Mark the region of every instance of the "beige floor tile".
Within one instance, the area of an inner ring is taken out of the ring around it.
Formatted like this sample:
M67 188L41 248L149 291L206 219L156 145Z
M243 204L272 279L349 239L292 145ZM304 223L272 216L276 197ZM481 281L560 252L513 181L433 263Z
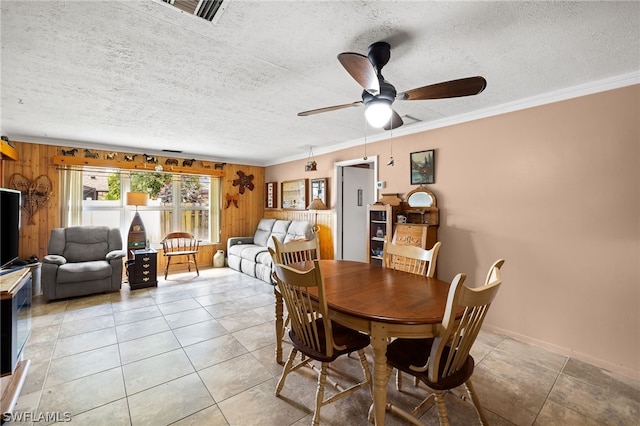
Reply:
M162 314L156 305L151 305L124 311L116 312L114 313L114 317L116 325L121 325L161 316Z
M275 328L274 322L268 322L242 330L232 333L234 337L244 345L250 352L260 348L270 345L274 342Z
M208 321L202 322L179 328L173 330L174 334L182 346L184 347L227 334L227 332L221 324L216 320L213 319Z
M246 348L232 336L227 334L216 338L211 339L185 347L184 350L191 362L197 370L203 369L238 356L247 353Z
M226 361L219 363L201 370L198 373L216 402L222 401L232 396L242 392L273 377L273 374L263 366L250 354L244 354Z
M56 345L53 356L53 359L59 358L86 351L110 345L117 343L115 328L109 328L58 339Z
M251 310L249 313L243 312L223 317L218 319L218 322L229 332L234 332L265 323L267 321L262 317L258 315L252 315Z
M526 358L515 357L506 352L496 350L489 354L475 369L472 380L483 405L497 414L518 424L532 424L544 404L545 400L559 373L555 372L530 361Z
M47 377L44 387L47 388L75 380L79 378L121 366L119 351L116 344L75 354L52 360L50 367L50 371Z
M125 397L125 391L121 368L119 367L113 369L88 376L83 377L79 379L46 389L43 392L39 407L39 411L44 412L69 412L72 417L82 413Z
M211 426L228 426L229 424L217 405L215 405L204 409L196 413L186 417L172 424L172 426L200 426L204 425Z
M615 391L609 386L602 386L569 376L561 373L549 396L549 400L575 411L603 424L630 425L637 425L640 418L640 399L632 393Z
M160 333L120 343L119 346L122 363L123 365L127 364L180 348L180 344L171 331L160 332Z
M200 308L201 306L198 302L193 299L191 297L180 300L163 303L160 303L158 306L163 315L167 315L194 309Z
M104 405L74 416L71 416L71 424L76 425L107 426L129 426L130 424L129 408L126 397ZM67 423L55 423L56 426L61 426Z
M586 416L563 405L557 403L551 400L547 400L547 401L538 415L535 421L534 425L539 426L559 426L574 425L597 426L602 424Z
M130 395L195 372L193 367L188 358L182 349L179 349L161 354L122 366L127 394Z
M108 315L113 313L112 307L110 301L107 301L102 304L86 306L80 305L76 307L72 307L70 303L64 316L63 323L72 322L86 319L104 315Z
M304 417L311 411L294 395L289 398L278 398L274 396L274 390L278 379L273 378L221 402L217 404L231 426L252 425L290 425Z
M112 314L108 314L77 320L78 321L64 322L60 328L59 337L68 337L98 330L115 326L114 318Z
M169 326L163 316L153 318L125 324L115 327L118 340L120 342L131 340L169 330Z
M214 401L197 374L194 373L135 394L128 397L132 426L167 425L185 418L206 408L214 405Z
M199 307L199 308L176 313L167 315L164 316L170 328L173 329L178 328L197 323L214 319L203 307Z

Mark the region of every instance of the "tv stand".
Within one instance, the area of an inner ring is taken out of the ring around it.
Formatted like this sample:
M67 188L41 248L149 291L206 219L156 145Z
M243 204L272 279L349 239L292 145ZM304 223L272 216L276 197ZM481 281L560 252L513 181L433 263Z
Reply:
M2 414L11 413L19 396L26 378L30 360L23 360L22 351L30 334L31 326L31 298L32 294L31 285L32 281L30 268L20 268L0 276L0 296L1 342L3 349L1 356L1 396L0 405Z

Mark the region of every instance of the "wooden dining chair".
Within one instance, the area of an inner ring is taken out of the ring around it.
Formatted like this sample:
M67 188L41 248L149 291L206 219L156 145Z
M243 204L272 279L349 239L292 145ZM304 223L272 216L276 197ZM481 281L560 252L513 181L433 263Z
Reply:
M196 257L198 253L200 241L194 237L191 233L183 232L173 232L166 235L162 241L163 247L163 254L166 258L166 265L164 273L165 280L167 278L169 269L172 259L177 258L182 258L186 257L186 260L177 261L176 264L186 263L190 273L191 269L191 265L193 264L199 277L199 271Z
M476 411L482 425L486 425L487 421L481 408L479 400L472 385L471 378L474 368L474 358L468 353L476 339L489 308L501 285L498 271L495 279L488 284L477 288L470 288L464 285L465 274L457 274L450 285L443 322L439 327L435 338L427 339L396 339L387 347L387 361L389 368L395 368L417 378L429 387L433 392L410 413L391 403L386 404L389 410L412 424L423 425L417 418L418 414L435 401L438 415L441 425L449 425L443 393L464 384L468 398L460 395L463 400L472 404ZM465 309L461 317L456 319L456 314L461 307Z
M436 242L432 248L427 250L417 246L399 245L385 240L383 247L383 263L384 267L426 276L431 277L435 276L437 257L442 242Z
M424 275L431 277L435 277L436 266L438 254L441 246L441 242L436 242L432 248L428 250L417 246L402 245L398 245L385 240L383 247L383 263L384 267L408 272L419 275ZM396 386L397 390L401 390L403 381L402 374L398 369L396 376ZM418 382L416 378L414 383L416 386Z
M488 285L492 283L497 281L501 281L501 269L504 264L505 260L503 259L499 259L491 265L487 274L484 285Z
M288 265L292 263L316 260L320 260L320 251L319 240L317 237L309 240L292 240L286 243L279 241L275 236L272 237L273 243L273 249L269 248L274 265L278 263ZM281 308L283 307L276 304L276 350L276 361L282 365L282 346L285 330L289 323L289 318L287 314L286 318ZM276 297L281 297L278 286L276 284L274 291ZM282 321L278 320L284 318Z
M373 399L372 378L364 350L370 343L370 336L331 321L325 297L323 275L318 261L314 259L312 269L303 271L281 264L274 265L277 283L288 310L291 328L289 332L292 348L276 388L276 397L281 394L287 375L305 365L314 367L310 362L314 360L321 363L320 371L315 370L318 374L314 412L312 424L319 425L321 407L347 396L363 387L368 387ZM340 356L357 351L364 375L364 380L345 389L327 376L328 365ZM331 397L324 399L326 381L337 390ZM317 289L318 301L314 302L309 295L308 290ZM304 355L301 361L294 365L294 361L298 352Z

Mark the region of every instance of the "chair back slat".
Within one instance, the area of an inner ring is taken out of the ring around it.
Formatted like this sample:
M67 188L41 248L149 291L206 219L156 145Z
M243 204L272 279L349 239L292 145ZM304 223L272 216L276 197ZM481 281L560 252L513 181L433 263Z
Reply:
M324 283L319 262L315 260L298 266L304 266L304 271L279 263L274 264L276 282L289 312L290 325L297 338L305 345L318 352L332 357L334 344L331 323L329 319L328 310L324 294ZM317 303L312 301L307 290L311 288L317 288L319 301ZM317 328L317 320L321 319L325 332L323 337Z
M470 288L464 285L466 274L459 274L454 278L449 291L443 322L434 341L428 363L430 381L437 382L439 373L443 379L453 374L464 366L472 346L478 335L489 308L501 285L498 267L498 273L494 275L493 281L488 284L478 288ZM456 312L461 307L465 307L461 318L456 318ZM442 356L446 353L446 357Z
M383 265L387 268L399 270L419 275L425 275L432 278L435 274L437 258L441 243L437 241L432 248L427 250L417 246L398 245L391 242L385 241L383 248Z
M166 235L162 242L163 246L163 250L165 254L168 254L176 252L198 252L200 240L196 239L191 233L183 232L174 232Z
M280 241L275 237L272 238L274 244L275 252L274 263L278 263L286 265L307 261L320 260L320 250L318 237L310 240L293 240L285 243Z

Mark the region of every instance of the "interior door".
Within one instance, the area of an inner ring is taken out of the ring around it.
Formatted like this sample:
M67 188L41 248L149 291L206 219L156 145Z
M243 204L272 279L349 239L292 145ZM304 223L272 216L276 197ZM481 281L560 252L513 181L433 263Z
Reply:
M375 202L377 169L377 157L371 157L366 160L362 159L353 160L336 163L336 211L337 217L335 259L353 260L366 262L367 238L367 205Z

